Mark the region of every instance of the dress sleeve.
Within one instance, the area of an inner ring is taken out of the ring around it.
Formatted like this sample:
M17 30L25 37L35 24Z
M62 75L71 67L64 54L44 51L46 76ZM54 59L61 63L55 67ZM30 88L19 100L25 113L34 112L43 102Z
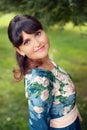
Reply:
M36 76L34 77L33 78L32 75L30 79L26 78L25 79L26 90L27 94L26 93L28 100L29 116L29 122L30 130L48 130L49 128L49 112L51 103L49 103L50 101L50 84L49 80L45 77Z

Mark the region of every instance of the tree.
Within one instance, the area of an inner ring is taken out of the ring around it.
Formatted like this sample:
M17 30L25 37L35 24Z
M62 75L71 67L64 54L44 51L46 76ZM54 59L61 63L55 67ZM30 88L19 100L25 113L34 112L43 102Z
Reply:
M83 24L86 20L87 22L86 14L87 16L87 1L85 0L13 0L15 1L11 0L2 0L4 1L0 1L0 11L5 12L13 12L11 11L22 13L30 14L37 17L38 18L43 22L48 25L49 25L60 22L64 24L65 23L69 21L73 21L74 24Z

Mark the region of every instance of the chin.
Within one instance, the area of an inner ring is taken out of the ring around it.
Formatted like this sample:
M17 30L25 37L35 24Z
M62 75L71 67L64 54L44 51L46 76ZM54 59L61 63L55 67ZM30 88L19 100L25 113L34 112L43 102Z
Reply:
M49 55L47 54L42 54L44 55L40 54L38 56L33 58L35 60L39 60L37 59L41 60L47 57Z
M48 53L46 53L42 55L39 55L39 58L42 59L48 56Z

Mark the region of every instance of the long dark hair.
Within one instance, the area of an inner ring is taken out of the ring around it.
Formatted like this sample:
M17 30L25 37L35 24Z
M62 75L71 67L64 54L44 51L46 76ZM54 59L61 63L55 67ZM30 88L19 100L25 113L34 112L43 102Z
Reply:
M23 31L29 34L33 34L34 33L40 29L44 29L43 28L40 22L34 17L27 15L18 15L14 17L10 22L8 28L8 36L14 47L19 48L19 46L23 43L22 32ZM16 53L16 57L19 68L20 69L14 69L14 78L16 81L20 81L27 72L28 71L35 67L37 67L40 63L41 65L41 61L33 61L26 56L25 57L21 55L17 52Z

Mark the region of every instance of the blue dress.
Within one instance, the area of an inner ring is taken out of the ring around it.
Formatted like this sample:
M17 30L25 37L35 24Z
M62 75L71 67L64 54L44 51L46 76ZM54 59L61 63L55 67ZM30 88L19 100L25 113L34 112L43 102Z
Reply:
M80 128L80 124L78 116L73 123L65 127L61 128L52 127L52 124L50 127L50 120L60 118L66 115L70 112L71 112L74 107L76 103L76 92L75 87L73 83L69 74L65 72L65 71L55 64L53 70L51 70L51 71L38 68L35 68L25 75L25 93L28 100L29 116L29 126L30 130L81 130Z

